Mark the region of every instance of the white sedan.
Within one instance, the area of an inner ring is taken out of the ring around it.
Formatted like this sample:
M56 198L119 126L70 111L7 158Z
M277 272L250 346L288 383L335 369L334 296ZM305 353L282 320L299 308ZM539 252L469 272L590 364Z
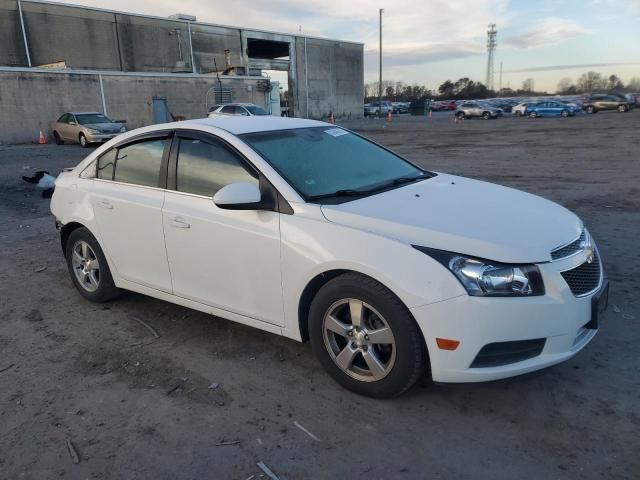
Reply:
M478 181L425 170L353 132L323 122L271 117L221 117L151 126L128 132L98 148L75 168L59 175L51 204L71 277L81 295L92 301L110 301L124 288L311 344L321 363L335 380L357 393L378 397L402 394L425 372L437 382L471 382L498 379L537 370L569 359L596 335L599 318L607 302L608 285L595 244L579 218L557 204L523 192Z

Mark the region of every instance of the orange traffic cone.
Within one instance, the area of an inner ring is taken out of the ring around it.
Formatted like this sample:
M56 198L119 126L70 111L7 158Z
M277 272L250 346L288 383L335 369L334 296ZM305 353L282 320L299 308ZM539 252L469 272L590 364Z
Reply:
M389 111L387 117L387 122L391 122L392 120L392 115L391 111Z
M41 144L46 144L46 140L44 135L42 131L40 131L39 134L39 138L38 143Z

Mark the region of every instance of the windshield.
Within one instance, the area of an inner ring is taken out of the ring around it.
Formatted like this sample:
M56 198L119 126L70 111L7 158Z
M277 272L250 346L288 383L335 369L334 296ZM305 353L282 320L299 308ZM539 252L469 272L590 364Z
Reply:
M309 201L317 197L336 196L357 194L394 181L421 178L425 173L404 159L361 137L341 128L325 126L246 134L241 137L290 183L293 188ZM371 191L362 194L376 193Z
M260 107L256 106L245 106L246 109L253 115L259 116L260 115L268 115L270 114Z
M97 114L76 114L76 118L79 124L84 125L92 124L109 123L115 123L105 115L96 113Z

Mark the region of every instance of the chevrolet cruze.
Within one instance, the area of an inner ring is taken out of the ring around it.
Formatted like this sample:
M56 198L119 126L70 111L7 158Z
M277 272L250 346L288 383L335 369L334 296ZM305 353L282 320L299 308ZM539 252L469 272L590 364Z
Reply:
M81 295L98 303L115 298L120 290L134 291L301 341L309 340L321 364L337 382L359 394L382 397L402 394L424 373L437 382L473 382L499 379L540 369L570 359L594 337L609 293L602 262L591 235L577 216L557 204L527 193L479 181L426 170L349 130L318 121L269 117L222 117L150 126L123 134L101 146L76 167L59 175L51 204L72 280Z

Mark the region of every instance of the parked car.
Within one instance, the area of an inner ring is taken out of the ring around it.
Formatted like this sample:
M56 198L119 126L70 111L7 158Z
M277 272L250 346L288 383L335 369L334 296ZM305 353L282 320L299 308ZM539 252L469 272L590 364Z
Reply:
M51 127L53 136L56 144L61 145L67 142L78 143L83 147L88 147L92 144L105 142L126 131L126 127L120 122L115 122L101 112L69 112L60 116L57 121L53 123Z
M553 101L542 101L544 102L539 102L527 104L525 114L532 118L540 117L557 116L567 117L575 115L580 112L579 108L564 103Z
M251 103L231 103L229 104L223 104L212 107L209 111L209 116L223 115L240 116L267 116L271 114L259 106Z
M218 117L150 126L128 132L97 149L74 168L59 175L51 203L71 279L82 296L97 303L115 298L123 288L301 341L309 339L320 362L336 381L357 393L377 397L401 394L427 371L436 382L474 382L506 378L566 361L587 345L596 334L600 316L607 303L608 286L597 247L580 219L564 207L530 194L484 182L426 170L348 130L313 120L271 117Z
M522 116L526 114L526 110L530 102L522 102L512 107L512 112L511 110L512 115L518 116Z
M482 102L465 102L457 105L455 112L456 117L464 119L467 118L474 118L474 117L486 119L494 119L503 115L502 110Z
M616 110L619 112L628 112L632 107L632 105L627 98L614 94L594 94L587 97L583 103L582 108L588 113L592 114L602 110Z
M380 102L373 102L364 105L364 113L365 117L386 116L392 109L392 105L388 102L382 102L382 106L380 109Z
M405 114L409 113L409 106L410 104L406 102L391 102L392 109L392 113L397 114Z

